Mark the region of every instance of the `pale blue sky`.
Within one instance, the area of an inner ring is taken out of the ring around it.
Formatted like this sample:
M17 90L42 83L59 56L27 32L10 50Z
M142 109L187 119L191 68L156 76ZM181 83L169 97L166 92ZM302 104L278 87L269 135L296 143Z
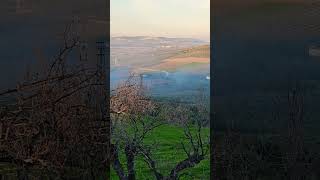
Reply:
M188 37L209 40L210 34L210 0L111 0L111 36L155 36L178 37Z

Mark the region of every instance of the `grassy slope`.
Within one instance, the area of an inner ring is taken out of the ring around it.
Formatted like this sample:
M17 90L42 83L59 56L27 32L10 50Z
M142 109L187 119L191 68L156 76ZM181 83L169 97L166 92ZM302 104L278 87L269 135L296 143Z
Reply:
M157 144L158 149L153 153L158 161L157 167L158 167L164 175L168 175L170 171L174 166L178 162L186 158L186 156L181 147L181 142L184 138L183 129L180 127L166 125L155 129L149 137L147 137L145 143L148 144L152 144L155 139L158 145ZM210 160L209 156L199 164L192 168L186 169L183 173L190 174L195 177L191 177L186 175L181 177L181 179L209 179L210 173ZM155 179L153 175L149 170L143 160L139 158L136 162L137 175L137 179L142 180ZM112 168L111 173L111 179L116 180L118 179L115 173ZM203 136L209 136L209 129L207 128L203 130ZM126 162L124 158L122 158L122 162Z
M190 48L185 49L180 51L176 53L168 59L183 58L193 57L198 58L210 58L210 46L208 45L200 45L202 46L197 46ZM191 63L186 64L182 65L177 66L179 67L164 69L165 70L171 72L173 72L179 69L193 69L196 71L197 68L201 68L208 63L194 62L193 62Z
M182 50L172 57L170 58L175 58L192 57L209 58L210 58L210 46L208 45L201 45L203 46L198 46Z

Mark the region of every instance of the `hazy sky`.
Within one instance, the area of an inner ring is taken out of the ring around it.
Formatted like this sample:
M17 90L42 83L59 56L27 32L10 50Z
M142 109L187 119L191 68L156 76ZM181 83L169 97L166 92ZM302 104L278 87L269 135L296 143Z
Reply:
M120 36L124 35L129 36L155 36L178 37L189 37L209 40L210 34L210 0L111 0L111 36Z

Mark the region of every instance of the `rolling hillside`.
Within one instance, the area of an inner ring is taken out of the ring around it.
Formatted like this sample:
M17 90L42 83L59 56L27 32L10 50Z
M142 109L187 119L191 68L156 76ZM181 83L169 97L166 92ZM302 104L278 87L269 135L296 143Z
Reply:
M210 58L210 46L208 45L200 45L202 46L191 47L193 48L188 48L178 52L177 54L172 57L173 58L180 58L189 57L206 58Z

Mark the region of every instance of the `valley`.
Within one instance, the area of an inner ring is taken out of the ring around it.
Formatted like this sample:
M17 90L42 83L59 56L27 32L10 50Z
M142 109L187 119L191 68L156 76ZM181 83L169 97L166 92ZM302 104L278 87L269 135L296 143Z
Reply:
M192 96L198 93L199 89L204 89L205 93L209 95L210 83L210 52L209 43L195 39L181 38L147 37L118 37L116 38L112 38L111 43L111 89L116 87L118 83L125 81L129 76L133 74L141 77L144 85L148 87L150 94L155 97L167 97L182 98L188 96Z

